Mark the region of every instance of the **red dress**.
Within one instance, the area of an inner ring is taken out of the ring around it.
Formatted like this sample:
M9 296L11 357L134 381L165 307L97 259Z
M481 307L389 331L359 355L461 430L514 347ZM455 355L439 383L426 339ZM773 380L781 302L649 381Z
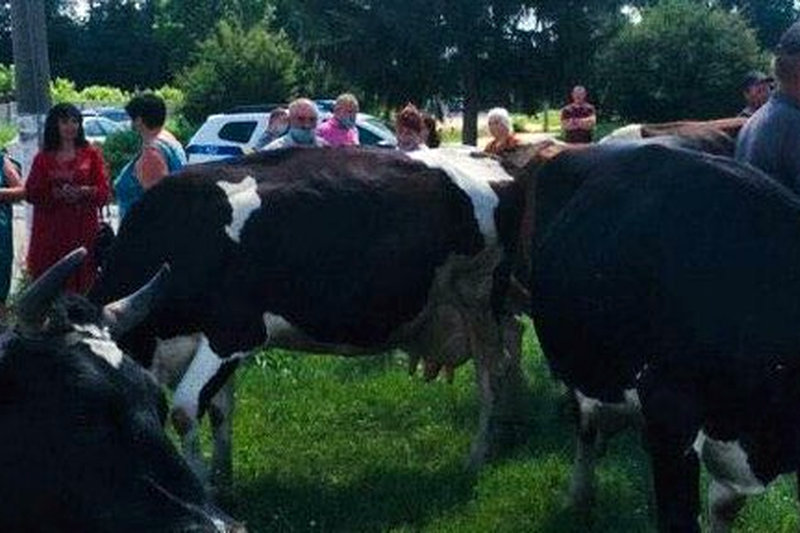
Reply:
M55 152L40 151L35 157L26 184L26 198L33 206L33 225L27 260L29 274L35 279L66 254L81 245L91 251L99 228L99 208L109 201L110 190L105 166L102 156L97 148L90 146L76 148L75 158L65 161L58 161ZM96 268L93 258L89 257L77 272L67 281L66 288L71 291L83 293L89 289L94 280ZM92 187L91 191L84 193L79 199L71 201L58 197L58 191L66 184Z

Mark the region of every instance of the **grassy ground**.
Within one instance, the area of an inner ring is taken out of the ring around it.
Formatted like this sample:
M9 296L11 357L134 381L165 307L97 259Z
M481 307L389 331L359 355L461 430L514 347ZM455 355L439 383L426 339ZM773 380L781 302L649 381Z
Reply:
M599 469L599 499L592 525L578 521L563 506L574 442L561 388L551 381L534 336L526 336L525 369L530 385L531 435L527 445L511 458L473 475L462 468L476 423L477 405L471 368L462 367L453 386L442 383L425 384L407 375L405 357L398 354L360 360L295 354L275 351L256 357L239 374L234 446L235 482L233 492L222 502L254 532L390 531L395 532L653 532L648 509L647 460L636 434L626 434L613 442ZM747 506L736 530L742 532L798 532L792 480L786 479Z

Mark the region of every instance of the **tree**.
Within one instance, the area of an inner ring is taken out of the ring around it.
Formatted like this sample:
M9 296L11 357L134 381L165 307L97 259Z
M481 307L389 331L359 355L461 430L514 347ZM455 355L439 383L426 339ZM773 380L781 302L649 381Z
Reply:
M795 21L798 15L797 4L794 0L719 0L719 5L729 9L734 9L741 13L749 23L756 31L760 42L764 47L771 48L775 46L783 32Z
M700 119L732 116L741 105L740 82L749 70L765 67L766 59L760 50L755 34L740 15L687 0L665 0L654 6L643 9L641 23L629 24L600 53L597 62L599 78L604 80L603 95L604 104L612 107L625 119L633 121L665 121L683 119Z
M221 111L235 105L285 101L294 93L299 57L284 34L268 31L262 23L245 32L236 22L223 21L218 24L212 36L202 43L196 61L178 76L178 86L185 92L184 112L190 120L201 121L208 114Z

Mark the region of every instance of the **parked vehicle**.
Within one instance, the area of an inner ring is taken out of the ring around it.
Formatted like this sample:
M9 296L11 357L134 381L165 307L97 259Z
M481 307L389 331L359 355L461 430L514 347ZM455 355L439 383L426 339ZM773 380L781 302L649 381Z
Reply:
M83 120L83 125L86 138L89 142L97 144L103 144L109 135L123 131L127 128L124 125L101 116L88 116L84 115Z
M259 109L255 111L248 111L243 108L236 108L230 113L211 115L190 140L186 149L188 160L190 164L224 159L249 153L259 148L257 143L266 130L269 112L257 107L253 106L246 109ZM362 145L394 148L398 144L395 135L379 118L367 114L358 113L356 124ZM331 114L321 113L324 118L328 118Z

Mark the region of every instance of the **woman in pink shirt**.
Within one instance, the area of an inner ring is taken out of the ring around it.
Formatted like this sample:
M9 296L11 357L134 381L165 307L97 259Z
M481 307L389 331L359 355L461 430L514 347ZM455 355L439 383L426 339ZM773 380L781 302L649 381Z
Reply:
M331 146L347 146L360 145L358 131L355 125L356 119L359 109L358 101L353 94L346 93L339 96L336 100L333 110L333 116L317 128L317 135L323 139Z

